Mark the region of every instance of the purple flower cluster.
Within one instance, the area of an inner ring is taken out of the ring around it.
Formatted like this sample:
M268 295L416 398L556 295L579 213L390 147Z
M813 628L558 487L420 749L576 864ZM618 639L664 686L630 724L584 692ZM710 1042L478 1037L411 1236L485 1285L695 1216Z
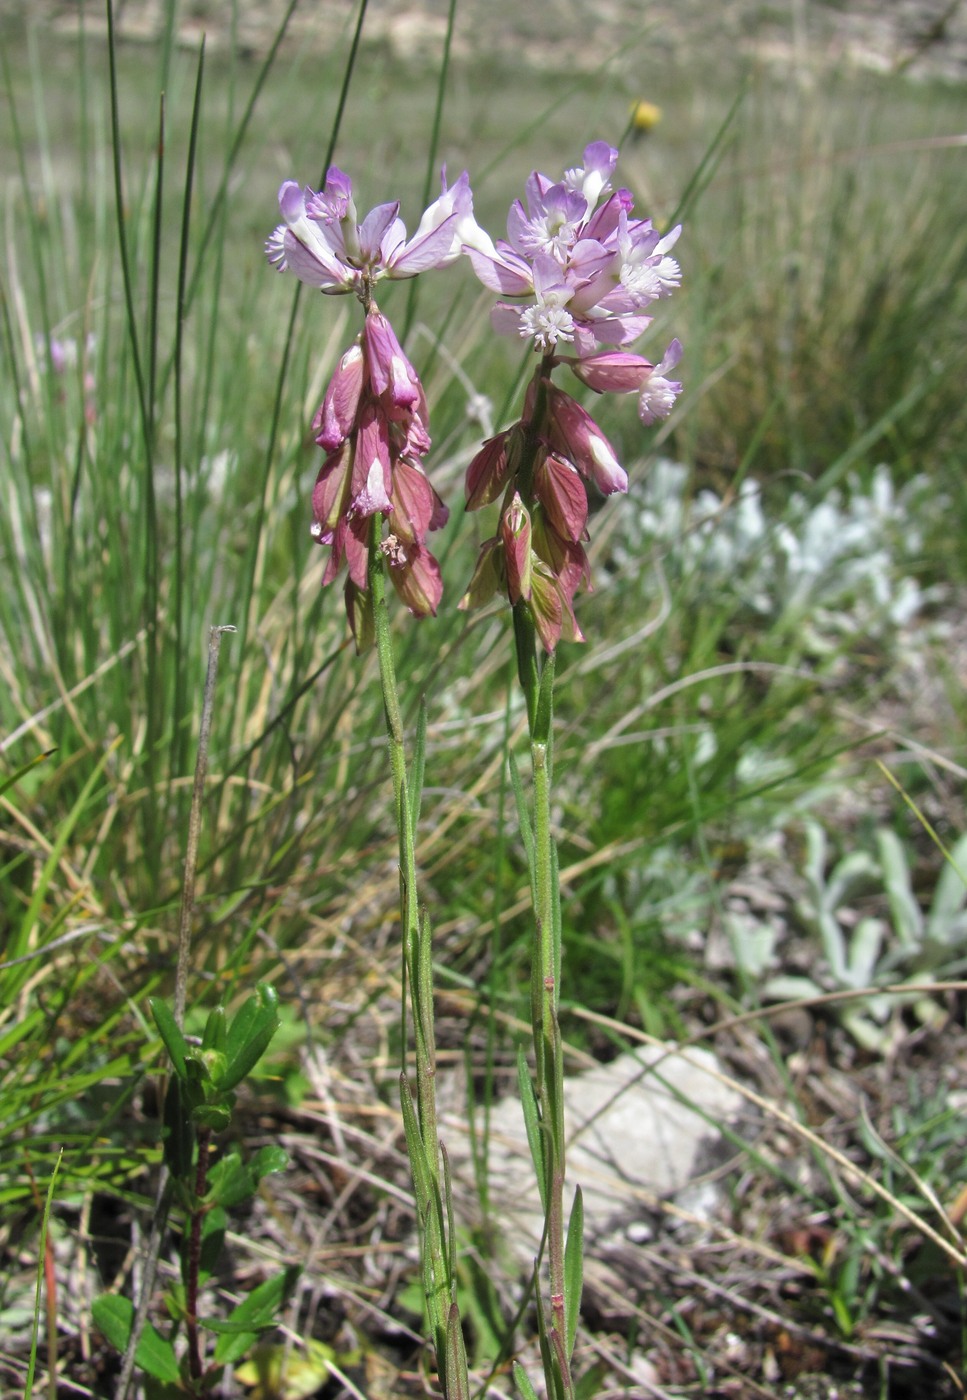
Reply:
M628 189L611 190L610 180L620 153L605 142L594 142L584 150L584 166L569 169L558 183L535 170L526 184L527 208L518 199L510 206L506 239L484 248L479 240L466 250L480 282L503 297L492 310L492 322L499 332L532 340L537 349L571 365L578 377L596 392L639 392L639 414L646 424L667 416L682 386L664 377L679 361L682 346L673 340L658 367L640 356L618 350L599 351L598 346L629 346L652 322L645 309L658 299L669 296L680 284L680 267L670 253L681 233L680 225L662 236L649 220L632 218L633 199ZM574 358L559 353L563 346L574 346Z
M628 190L611 191L610 182L618 157L618 150L600 141L586 147L583 167L571 169L556 183L535 170L527 181L527 208L516 200L509 211L507 240L466 249L479 280L503 297L491 314L496 330L531 340L542 357L526 396L521 420L486 443L470 464L466 480L467 510L474 510L503 496L497 533L483 544L462 608L479 606L499 591L529 607L545 650L553 651L560 639L584 640L574 616L573 599L579 586L591 587L586 551L588 504L585 482L590 480L605 494L627 491L628 480L608 441L584 408L551 381L552 369L565 362L580 381L595 392L638 393L638 414L646 424L668 416L682 385L666 377L680 359L681 345L673 339L659 365L624 349L651 323L645 308L680 285L680 268L669 254L680 233L679 226L663 237L648 220L632 218L633 202ZM563 346L573 347L575 355L560 354Z
M587 554L588 480L605 494L627 491L627 477L606 438L586 410L552 381L552 370L564 363L593 392L637 393L639 416L647 425L669 415L682 386L667 377L680 360L681 345L673 339L658 365L626 349L652 322L647 308L679 287L681 270L671 254L681 227L663 235L646 219L636 219L629 191L610 187L619 152L605 142L588 145L583 162L556 182L535 170L526 183L526 203L512 203L505 238L494 242L475 222L467 172L428 208L409 240L396 203L377 206L359 223L348 176L333 166L320 193L286 180L278 194L283 221L266 242L270 262L326 294L355 294L366 310L363 333L339 361L314 422L315 439L326 454L313 494L313 537L331 550L322 583L329 584L347 564L347 607L358 645L368 634L368 566L373 517L380 514L389 524L379 543L398 594L416 616L436 612L442 589L439 567L426 545L426 535L447 521L446 509L421 466L430 445L426 400L420 380L372 295L381 278L409 278L467 255L480 281L501 297L491 315L496 330L529 340L541 356L519 421L484 444L467 469L467 510L502 500L496 534L485 542L462 607L478 606L498 591L529 607L544 647L552 652L560 638L582 640L572 603L579 586L591 587Z
M426 477L421 461L430 447L426 399L420 380L372 295L382 278L409 278L429 268L447 266L460 256L465 240L477 236L467 172L448 190L444 176L442 194L426 211L414 236L408 240L397 202L376 207L358 224L350 178L333 166L320 193L287 180L278 193L283 220L265 244L272 265L329 295L355 293L366 313L363 332L338 363L313 424L314 440L327 453L313 492L313 538L331 550L322 582L329 585L347 565L346 604L358 647L370 638L371 604L368 588L368 561L373 516L382 515L389 523L380 545L398 595L416 616L436 612L443 589L438 564L426 545L427 533L444 525L449 513Z

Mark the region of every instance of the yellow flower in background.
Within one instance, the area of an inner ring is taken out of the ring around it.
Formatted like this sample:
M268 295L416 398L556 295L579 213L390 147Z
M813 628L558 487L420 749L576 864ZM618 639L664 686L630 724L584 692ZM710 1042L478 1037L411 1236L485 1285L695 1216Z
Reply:
M662 109L656 104L643 100L639 100L632 104L630 115L630 123L632 131L639 134L644 134L651 131L660 121L662 117Z

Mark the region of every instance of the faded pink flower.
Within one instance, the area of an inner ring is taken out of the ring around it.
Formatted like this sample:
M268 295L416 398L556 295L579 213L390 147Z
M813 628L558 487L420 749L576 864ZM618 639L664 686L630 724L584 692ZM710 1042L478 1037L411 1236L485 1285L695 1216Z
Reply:
M327 586L346 568L346 607L358 650L372 642L373 618L368 576L374 516L388 521L378 545L389 577L402 601L417 617L436 612L443 591L439 567L425 543L428 533L445 525L449 512L427 479L421 462L430 447L426 398L418 375L372 295L382 278L409 278L429 268L447 266L480 237L472 212L472 195L465 171L449 190L443 177L441 195L425 212L413 237L408 239L396 203L377 206L358 223L350 178L333 166L320 193L286 180L278 195L283 220L265 244L270 262L327 294L355 294L366 309L363 331L338 361L311 429L325 455L312 495L312 537L329 551L322 581Z

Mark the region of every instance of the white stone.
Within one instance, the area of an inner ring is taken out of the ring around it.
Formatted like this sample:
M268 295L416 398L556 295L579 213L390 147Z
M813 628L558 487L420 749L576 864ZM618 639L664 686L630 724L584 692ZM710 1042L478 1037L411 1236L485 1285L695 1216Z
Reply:
M578 1183L584 1195L586 1240L592 1240L619 1222L629 1223L658 1198L681 1192L700 1170L708 1149L721 1138L714 1125L735 1118L743 1100L735 1089L721 1082L716 1059L709 1051L648 1048L564 1080L567 1137L567 1211ZM514 1254L525 1263L535 1251L542 1229L541 1209L519 1101L510 1097L495 1104L490 1116L489 1171L491 1202ZM455 1180L472 1181L465 1117L451 1112L443 1117L441 1134L450 1155Z

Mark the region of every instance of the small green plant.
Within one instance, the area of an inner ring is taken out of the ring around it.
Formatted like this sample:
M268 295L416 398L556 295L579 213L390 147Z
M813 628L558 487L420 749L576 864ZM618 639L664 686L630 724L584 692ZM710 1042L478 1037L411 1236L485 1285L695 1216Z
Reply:
M770 998L822 996L825 991L854 991L901 982L913 983L939 972L956 976L963 967L967 934L967 887L962 872L967 866L967 836L961 838L948 857L927 910L922 910L914 893L908 851L892 828L879 828L875 834L876 854L860 849L850 851L830 866L827 835L818 821L806 822L805 892L796 905L800 923L816 937L825 958L828 986L809 976L776 975L765 982L763 992ZM888 1038L886 1023L899 998L894 991L845 1003L840 1012L844 1027L868 1050L883 1050ZM927 1024L936 1018L936 1004L924 994L899 994L910 1003L920 1020ZM885 897L890 919L874 914L859 915L858 907L874 896ZM763 971L762 960L745 966L750 976Z
M280 1024L275 989L261 983L230 1021L221 1005L210 1011L199 1044L185 1037L165 1001L150 999L149 1006L173 1067L164 1105L164 1163L167 1179L158 1214L165 1217L172 1208L181 1216L181 1277L165 1292L165 1307L173 1323L163 1331L145 1318L137 1336L138 1313L132 1300L116 1295L102 1295L93 1305L94 1320L111 1345L125 1353L135 1337L134 1360L146 1377L150 1400L209 1394L227 1365L243 1358L278 1317L299 1272L291 1266L264 1281L224 1317L202 1315L202 1293L216 1266L228 1226L228 1212L251 1199L265 1176L285 1169L288 1155L279 1147L267 1144L247 1163L235 1148L216 1157L214 1138L230 1128L237 1090L264 1053ZM206 1333L213 1337L213 1346L206 1345Z

